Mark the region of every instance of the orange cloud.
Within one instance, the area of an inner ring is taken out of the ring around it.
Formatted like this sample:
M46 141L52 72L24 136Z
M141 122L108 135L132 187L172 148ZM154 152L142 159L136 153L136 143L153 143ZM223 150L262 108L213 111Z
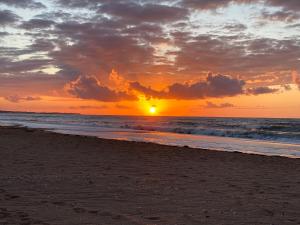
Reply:
M10 95L12 96L8 96L4 97L4 99L10 102L17 103L21 102L22 101L34 101L43 100L39 97L33 96L27 96L23 97L18 95Z
M76 97L83 99L91 99L106 102L116 102L124 100L137 100L136 96L131 95L127 92L114 90L102 85L98 79L96 77L92 76L79 76L76 80L72 81L66 85L65 90L66 88L67 92Z
M300 90L300 75L297 71L293 71L292 74L293 82L294 80L295 84L297 84Z

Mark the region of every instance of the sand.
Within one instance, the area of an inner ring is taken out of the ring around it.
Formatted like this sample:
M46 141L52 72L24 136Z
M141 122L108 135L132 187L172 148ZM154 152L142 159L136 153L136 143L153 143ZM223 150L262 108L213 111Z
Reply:
M280 157L272 157L195 149L165 146L154 144L107 140L88 137L66 135L21 128L9 128L1 127L0 132L0 225L18 224L89 225L115 224L120 225L148 224L179 225L207 224L222 225L232 224L267 225L279 225L300 224L300 160Z

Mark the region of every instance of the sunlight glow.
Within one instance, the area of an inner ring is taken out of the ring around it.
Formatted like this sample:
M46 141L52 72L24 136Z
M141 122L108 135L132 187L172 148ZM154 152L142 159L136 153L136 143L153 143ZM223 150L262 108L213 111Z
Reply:
M150 114L152 114L152 115L156 114L157 110L156 111L156 106L152 105L154 106L151 106L149 109Z

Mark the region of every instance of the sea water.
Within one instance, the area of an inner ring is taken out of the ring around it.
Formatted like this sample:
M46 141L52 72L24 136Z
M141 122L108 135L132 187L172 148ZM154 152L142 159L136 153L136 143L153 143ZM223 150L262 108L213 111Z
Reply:
M70 114L50 114L28 113L16 113L4 112L0 114L0 125L16 126L24 126L32 128L40 128L60 133L95 136L100 138L147 142L152 142L162 144L178 146L187 146L197 148L226 151L237 151L247 153L251 153L269 155L275 155L300 158L300 119L281 119L259 118L220 118L198 117L166 117L126 116L105 116Z

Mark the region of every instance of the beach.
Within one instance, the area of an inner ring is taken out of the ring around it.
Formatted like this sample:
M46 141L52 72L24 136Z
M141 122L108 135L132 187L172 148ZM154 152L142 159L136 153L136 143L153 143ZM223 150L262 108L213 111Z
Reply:
M243 224L256 225L263 224L285 225L300 224L300 160L275 156L265 156L232 152L227 152L167 146L157 144L99 139L94 137L60 134L34 129L11 127L0 127L0 225L19 224L79 225L83 224L96 225L108 224L125 225L142 224L177 225L209 224L218 225Z

